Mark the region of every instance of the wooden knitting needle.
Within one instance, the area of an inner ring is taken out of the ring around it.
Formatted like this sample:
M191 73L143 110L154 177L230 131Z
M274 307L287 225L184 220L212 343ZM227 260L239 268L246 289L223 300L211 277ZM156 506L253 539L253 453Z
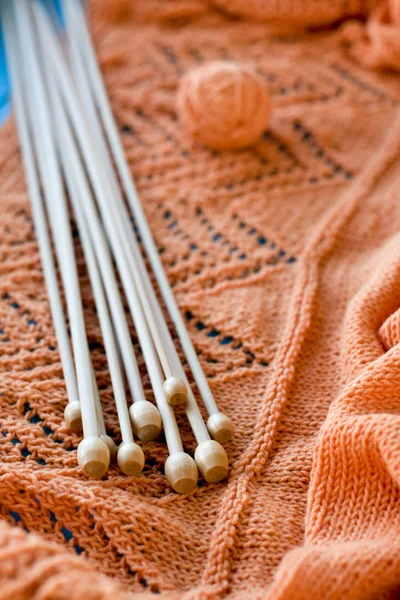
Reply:
M30 4L24 0L13 4L17 23L18 39L23 41L20 45L25 80L27 84L30 99L28 115L33 133L33 141L44 191L44 196L53 233L53 238L66 296L71 330L83 424L84 438L78 449L78 461L82 469L88 476L98 478L104 475L109 465L110 455L107 445L100 439L91 371L89 351L87 342L74 253L67 209L64 195L61 175L57 161L50 125L50 111L40 68L36 42L33 35L33 29L30 17Z
M113 214L108 207L108 198L113 197L113 191L107 176L107 169L103 164L102 157L92 139L85 131L85 117L77 97L74 93L74 85L71 79L62 54L43 8L34 2L33 7L36 23L42 39L46 45L49 57L54 67L53 71L59 87L63 102L68 113L86 165L96 197L103 215L103 220L127 296L130 309L134 318L135 324L158 406L164 397L159 381L159 367L158 360L142 309L131 275L127 258L125 252L113 223Z
M97 117L95 105L84 69L81 53L68 25L70 21L69 8L69 3L65 3L65 12L72 67L80 96L88 118L91 122L93 132L96 137L96 144L104 159L107 166L111 184L113 188L116 199L112 206L114 210L114 217L122 229L129 216L126 211L118 214L117 205L117 199L121 198L120 206L124 206L116 177L110 159L107 147L103 135L100 122ZM155 347L160 359L166 379L164 386L164 392L169 402L173 405L183 404L187 397L187 391L184 384L173 371L170 358L166 352L158 331L153 312L151 311L146 299L138 263L143 261L139 248L134 260L129 263L135 283L151 333L155 343ZM144 275L148 277L146 270Z
M46 80L52 104L54 119L54 128L57 137L60 161L63 167L66 182L74 212L77 222L96 305L106 351L122 437L122 444L118 450L118 463L123 473L130 475L136 475L142 471L144 464L144 457L142 449L134 442L126 399L123 378L121 373L118 353L111 320L96 258L89 232L89 225L81 207L82 189L78 184L76 174L79 169L84 178L83 166L80 160L78 149L74 141L64 109L56 87L54 83L54 76L49 65L47 65Z
M9 70L13 90L12 99L15 112L20 141L29 191L35 229L49 300L51 312L56 334L67 391L68 401L64 414L67 426L74 431L82 431L82 418L79 400L75 369L58 286L56 271L52 255L52 248L46 220L45 210L40 192L39 180L30 136L24 99L21 83L21 74L19 66L18 49L16 43L17 38L10 3L1 3L1 11Z
M130 171L106 93L86 23L84 12L79 0L71 0L64 3L65 12L70 20L70 36L78 36L87 76L90 83L93 97L101 116L105 131L129 205L134 215L140 234L167 308L176 328L179 338L201 395L210 416L207 422L207 427L212 437L219 442L223 443L232 438L233 428L230 418L219 411L186 328L185 324L171 289L145 216Z

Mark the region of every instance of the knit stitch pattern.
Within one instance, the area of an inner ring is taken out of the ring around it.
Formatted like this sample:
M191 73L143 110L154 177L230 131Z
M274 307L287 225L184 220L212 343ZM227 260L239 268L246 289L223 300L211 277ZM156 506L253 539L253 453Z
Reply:
M146 461L143 476L125 477L114 465L101 481L87 480L76 465L76 450L81 438L67 429L62 418L67 397L43 278L14 121L0 129L0 514L0 598L46 600L161 597L171 600L255 599L272 600L398 598L400 591L400 213L399 190L400 128L400 76L368 71L346 55L335 33L290 34L272 33L268 25L232 19L196 0L137 0L127 18L111 18L99 0L91 5L96 47L133 176L171 284L218 405L234 421L235 437L226 447L230 462L229 479L216 485L203 482L188 496L173 494L162 473L168 450L162 441L143 443ZM187 135L176 117L176 89L187 70L209 60L229 59L252 64L267 83L273 102L270 128L253 148L235 153L210 151ZM74 233L88 335L108 431L118 443L120 436L103 343L77 232ZM183 412L176 411L186 450L193 454L195 443ZM153 396L142 358L138 359L149 400ZM132 336L139 354L136 336L131 322Z

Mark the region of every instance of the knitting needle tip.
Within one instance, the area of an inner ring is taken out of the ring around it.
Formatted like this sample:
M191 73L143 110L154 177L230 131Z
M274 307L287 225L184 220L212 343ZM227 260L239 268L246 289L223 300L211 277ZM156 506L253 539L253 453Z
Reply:
M143 469L145 461L144 453L139 445L134 442L130 442L128 443L122 443L119 447L117 457L119 468L124 474L133 476L141 473Z
M77 453L78 463L83 472L89 477L99 479L105 474L109 466L110 460L110 452L106 443L98 437L87 437L79 444Z
M185 384L180 378L176 377L170 377L164 381L163 388L164 394L168 402L173 406L178 406L186 403L187 397L187 389Z
M68 428L75 432L82 432L82 419L81 406L79 401L70 401L66 406L64 412L64 417L66 424Z
M224 448L217 442L213 440L208 440L203 442L196 448L195 455L195 461L201 474L208 483L215 483L220 481L226 477L228 472L228 459Z
M216 441L220 443L224 443L232 439L233 433L233 426L231 421L229 417L222 413L218 412L211 415L210 416L207 421L207 428L212 438Z
M183 452L177 452L170 455L165 464L165 474L168 482L177 493L186 494L192 491L196 488L198 480L198 470L195 461L187 454Z
M136 436L142 441L150 441L155 439L159 436L162 427L161 418L158 409L151 402L143 400L134 403L130 406L129 411L133 429Z

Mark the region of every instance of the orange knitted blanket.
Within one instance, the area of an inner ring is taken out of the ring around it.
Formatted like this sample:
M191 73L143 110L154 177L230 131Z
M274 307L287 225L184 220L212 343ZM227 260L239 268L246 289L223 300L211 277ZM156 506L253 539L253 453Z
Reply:
M167 448L161 441L142 444L147 458L144 477L126 478L114 466L102 481L86 480L75 463L79 437L66 429L63 420L66 392L44 284L14 123L8 122L0 133L0 599L85 600L151 598L160 593L164 599L209 600L227 597L233 600L380 599L400 596L400 76L392 72L373 72L359 65L340 47L338 32L274 33L268 23L241 20L217 9L199 0L136 0L120 22L116 18L124 3L107 4L98 0L92 6L96 46L131 168L174 291L218 404L233 419L236 435L227 446L231 466L227 482L203 485L186 497L171 493L162 472ZM273 100L272 126L256 146L238 153L213 153L189 139L174 112L177 85L188 68L214 58L251 62L267 80ZM118 440L119 433L103 345L80 245L76 239L88 334L109 432ZM339 19L338 7L348 6L349 14L361 12L362 2L264 2L259 6L303 6L307 14L329 7L328 20ZM195 443L182 414L179 420L186 450L193 452Z

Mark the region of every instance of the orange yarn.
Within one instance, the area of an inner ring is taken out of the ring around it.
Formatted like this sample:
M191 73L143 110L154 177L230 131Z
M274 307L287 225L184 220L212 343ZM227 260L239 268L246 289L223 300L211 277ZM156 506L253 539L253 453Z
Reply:
M124 61L105 71L106 82L133 175L171 283L218 404L233 420L236 437L226 445L231 467L227 482L202 485L186 498L170 492L163 473L167 452L164 442L142 443L147 460L143 477L125 477L114 465L102 481L88 481L76 466L76 449L81 438L66 428L63 418L66 393L46 294L14 123L9 121L0 131L0 517L0 597L22 600L85 600L153 598L161 590L163 600L360 600L398 598L400 586L400 218L400 75L368 71L348 57L337 44L336 34L271 35L268 25L236 21L213 12L199 13L198 2L152 0L155 24L133 20L120 24L93 23L97 51L103 63L120 52ZM275 110L269 131L253 147L237 153L215 153L189 139L176 116L176 94L183 74L205 62L224 59L251 64L267 81ZM80 247L76 242L88 335L109 433L119 443L119 430L102 339ZM184 415L177 413L185 447L191 454L196 445ZM132 328L147 395L152 393ZM150 0L135 0L135 11L149 10Z
M133 9L133 0L98 0L95 4L94 18L104 20L110 23L121 23L125 20L130 17ZM92 10L93 6L91 6Z
M346 18L368 14L373 6L377 4L382 0L348 0L344 2L340 0L308 0L304 2L293 0L211 0L213 4L231 14L259 21L267 21L286 25L290 24L298 27L319 26L328 24Z
M361 63L371 68L388 68L395 69L400 71L400 0L387 0L376 7L365 27L360 23L353 23L345 24L343 31L343 36L345 40L351 44L351 53Z
M188 73L181 82L177 98L178 115L184 126L195 138L211 148L229 150L242 149L255 143L269 124L270 110L270 101L267 88L263 79L250 67L229 62L218 61L207 64Z

